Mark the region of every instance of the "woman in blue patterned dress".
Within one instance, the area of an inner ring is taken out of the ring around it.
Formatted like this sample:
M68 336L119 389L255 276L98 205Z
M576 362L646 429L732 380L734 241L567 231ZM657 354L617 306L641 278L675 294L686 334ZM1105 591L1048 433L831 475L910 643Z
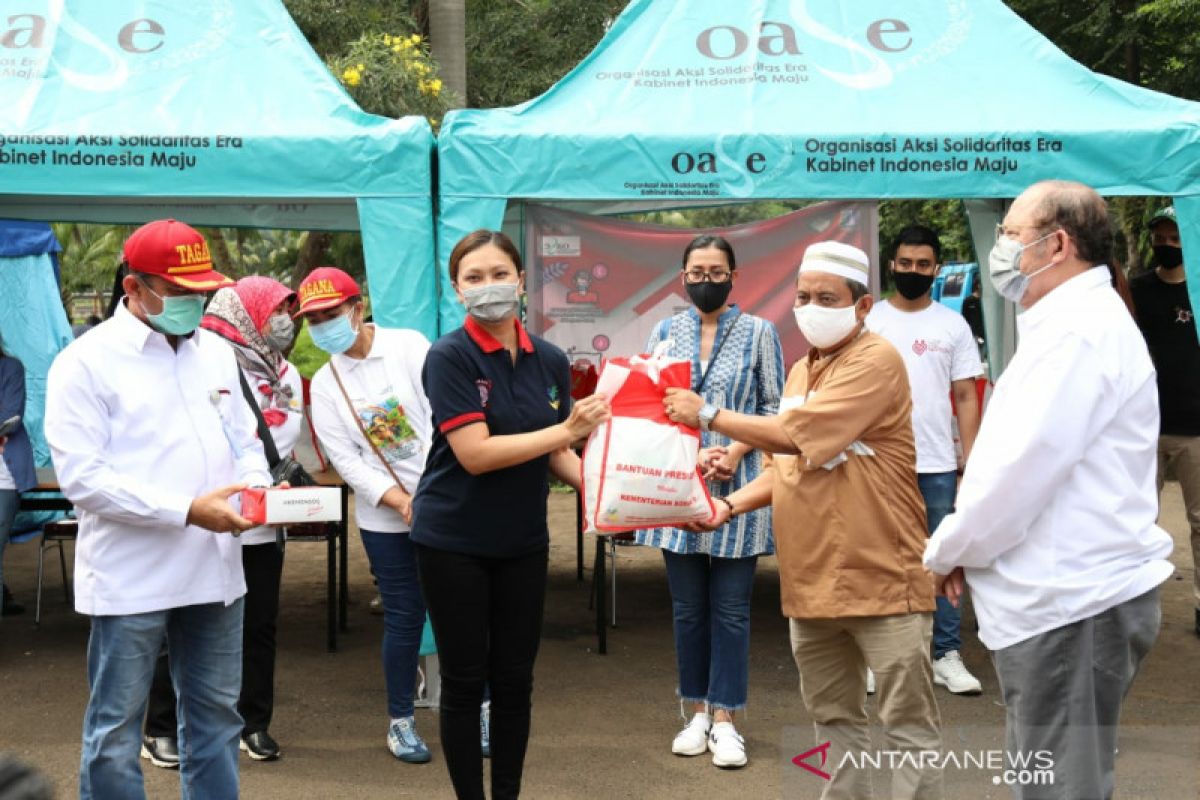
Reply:
M672 600L680 699L692 705L693 716L673 741L672 752L685 757L712 751L715 766L737 769L746 763L744 743L734 726L734 714L747 702L751 591L758 556L774 553L769 507L732 517L729 522L711 533L691 533L677 528L638 531L637 543L662 548ZM727 301L738 276L733 248L720 236L702 235L693 240L684 251L681 281L694 307L659 322L649 338L647 352L664 339L673 341L668 355L692 361L693 387L710 404L748 414L775 415L784 380L781 344L772 323L745 313ZM756 478L762 469L762 454L716 433L703 431L701 459L713 498L723 497Z

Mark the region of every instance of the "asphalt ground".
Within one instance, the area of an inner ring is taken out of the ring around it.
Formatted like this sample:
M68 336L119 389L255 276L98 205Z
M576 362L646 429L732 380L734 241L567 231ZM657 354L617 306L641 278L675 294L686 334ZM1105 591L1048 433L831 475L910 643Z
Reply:
M791 760L817 743L799 698L797 673L789 651L786 621L781 617L775 559L761 559L755 583L749 707L737 722L751 760L743 770L719 771L706 756L683 759L670 754L670 741L682 723L677 699L669 599L660 555L654 550L622 546L617 552L617 627L609 631L608 655L597 655L593 612L588 611L591 549L584 583L576 580L573 496L556 494L551 497L552 548L546 619L536 675L533 725L522 796L558 800L614 798L817 798L823 781ZM243 797L289 800L308 798L453 797L439 749L436 711L417 710L418 728L435 752L432 764L408 766L393 759L384 746L387 722L380 654L382 619L367 612L373 589L361 543L353 531L350 549L350 631L341 635L339 653L325 651L325 551L322 545L295 543L288 546L280 621L275 719L271 731L284 751L280 762L257 763L242 755L241 784ZM0 749L39 768L64 798L76 794L82 716L87 698L85 663L88 621L70 610L61 593L56 560L49 561L41 628L31 625L38 548L28 543L7 548L5 577L28 612L0 622ZM1163 627L1124 708L1116 796L1175 800L1200 796L1200 641L1192 631L1192 568L1185 520L1177 484L1167 484L1162 521L1175 538L1177 574L1162 587ZM964 619L964 659L985 686L982 697L956 697L938 689L946 747L977 751L1002 748L1004 714L989 657L975 636L969 608ZM996 770L966 768L946 771L946 798L1011 797ZM143 762L149 798L178 797L178 775ZM876 776L876 796L888 797L885 775Z

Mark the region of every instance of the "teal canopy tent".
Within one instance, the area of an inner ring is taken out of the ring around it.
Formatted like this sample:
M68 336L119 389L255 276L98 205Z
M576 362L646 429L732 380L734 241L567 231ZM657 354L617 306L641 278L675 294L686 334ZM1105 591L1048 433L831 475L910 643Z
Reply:
M828 0L634 0L591 54L547 93L518 107L488 111L467 110L448 113L439 138L439 245L443 261L456 240L475 227L499 227L509 201L720 202L768 198L967 198L977 253L989 251L1004 202L1036 181L1055 177L1083 181L1106 195L1143 194L1175 195L1186 252L1200 253L1200 106L1096 75L1069 58L997 0L859 0L849 3ZM1010 310L989 314L989 339L1012 343ZM443 330L459 323L461 311L444 288L440 315ZM1188 263L1192 300L1200 308L1200 256ZM996 312L1003 306L985 281L985 302Z
M403 324L434 335L438 326L430 190L433 137L424 118L386 119L362 112L315 55L278 0L210 0L198 4L151 0L14 0L0 15L0 211L1 218L134 223L167 216L203 225L362 231L374 316L383 324Z

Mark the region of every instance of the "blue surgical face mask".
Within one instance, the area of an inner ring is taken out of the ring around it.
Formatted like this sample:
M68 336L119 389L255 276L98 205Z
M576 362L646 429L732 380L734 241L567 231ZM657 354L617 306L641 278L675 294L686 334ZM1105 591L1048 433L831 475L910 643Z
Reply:
M316 324L309 324L309 331L315 345L322 350L334 355L341 354L352 347L357 339L358 331L351 323L353 310L328 321Z
M141 286L161 301L163 310L157 314L146 313L147 321L155 328L166 335L185 336L197 330L203 314L205 299L203 295L192 294L180 296L162 296L153 291L144 281Z

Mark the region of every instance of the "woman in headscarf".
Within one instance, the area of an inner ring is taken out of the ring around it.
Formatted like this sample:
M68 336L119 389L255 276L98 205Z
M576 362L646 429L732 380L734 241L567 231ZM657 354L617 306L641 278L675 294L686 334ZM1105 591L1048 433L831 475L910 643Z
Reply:
M214 294L200 325L229 342L281 457L292 451L303 427L302 384L297 369L282 355L289 350L295 332L291 312L297 298L294 292L277 280L261 276L249 276ZM242 558L247 589L243 630L243 680L237 709L244 720L241 747L254 760L277 760L281 750L268 731L273 711L273 685L276 647L276 626L284 552L276 545L276 529L264 526L242 533ZM171 766L176 737L175 700L165 665L160 662L150 700L143 754L158 766Z

